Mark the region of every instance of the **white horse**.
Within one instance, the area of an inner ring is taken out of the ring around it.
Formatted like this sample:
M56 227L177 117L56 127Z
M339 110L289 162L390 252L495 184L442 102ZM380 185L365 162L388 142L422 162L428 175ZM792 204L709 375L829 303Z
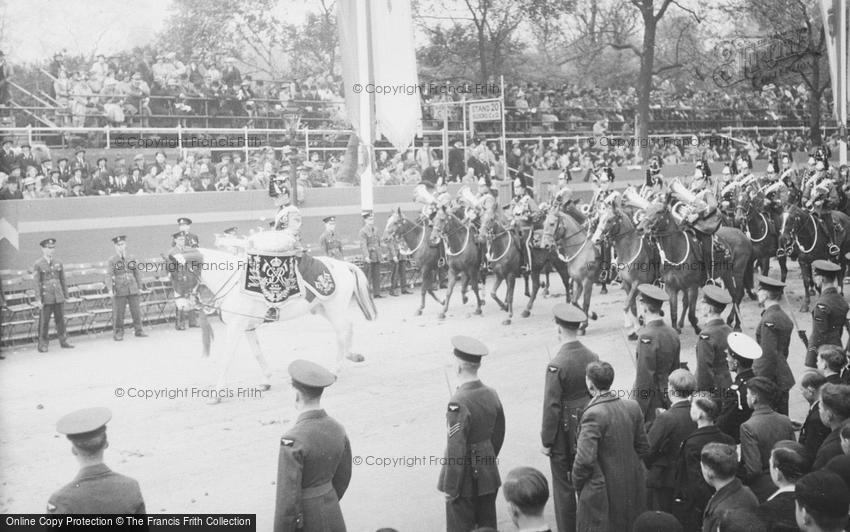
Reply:
M235 356L239 342L243 336L247 339L249 346L261 369L263 376L261 389L266 390L270 388L271 373L257 337L256 328L264 324L269 304L259 298L243 293L240 287L245 282L247 256L244 252L244 241L232 240L224 244L228 251L200 248L204 260L201 281L205 287L200 292L200 299L205 308L215 308L220 311L221 319L226 325L225 350L220 366L216 390L219 397L224 393L227 373ZM377 318L377 311L368 289L367 280L361 269L354 264L326 257L315 257L329 269L335 285L335 290L330 296L323 298L316 297L306 287L302 287L300 294L292 296L279 306L279 321L289 320L309 313L322 315L332 324L336 335L338 351L335 366L331 369L335 374L339 372L344 358L361 363L365 357L351 352L352 326L350 303L354 298L367 321ZM209 349L212 338L212 330L207 320L201 322L204 344L203 356L209 356ZM312 296L308 302L308 292Z

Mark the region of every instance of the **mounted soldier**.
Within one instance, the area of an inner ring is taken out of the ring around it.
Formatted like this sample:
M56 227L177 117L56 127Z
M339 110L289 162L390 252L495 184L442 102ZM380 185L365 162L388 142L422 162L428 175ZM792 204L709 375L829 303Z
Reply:
M793 203L798 203L802 195L801 177L800 172L793 165L793 160L790 153L786 152L781 152L779 156L781 167L779 171L779 180L787 190L788 200Z
M464 222L469 224L476 229L476 241L483 244L485 240L482 234L481 227L481 223L482 215L486 212L495 213L497 203L492 188L492 184L489 176L484 176L478 179L477 189L477 193L471 192L468 187L464 187L459 191L458 196L467 206L465 211Z
M593 176L597 183L598 187L591 201L588 205L587 217L589 215L589 233L595 231L595 226L599 219L598 214L604 206L610 205L607 200L620 196L611 187L615 178L613 170L610 166L606 166ZM611 280L611 248L609 243L605 242L600 245L600 262L601 266L599 274L598 280L603 286Z
M273 180L269 182L269 195L274 199L274 203L278 208L274 221L274 230L281 231L286 235L291 236L291 249L297 250L299 256L303 250L301 239L300 230L302 222L300 211L296 206L292 204L289 179L284 176L278 176Z
M700 243L703 262L708 279L713 278L713 258L712 237L719 227L721 220L717 200L710 187L710 182L706 177L693 181L689 191L676 179L670 186L673 195L681 201L673 206L672 212L682 218L682 225L692 230Z
M660 156L655 155L650 160L649 168L646 172L645 183L640 192L641 196L651 202L665 197L669 191L664 181L664 177L661 173L662 161Z
M820 146L814 153L815 161L815 172L806 182L803 189L804 206L817 216L823 224L830 240L828 250L830 255L836 257L840 251L840 244L844 238L844 231L842 225L833 220L831 211L840 207L840 199L838 189L829 166L829 151Z
M533 191L526 185L525 181L522 177L518 177L513 181L514 191L514 196L511 206L511 211L513 215L512 225L519 233L524 246L523 267L524 271L530 273L532 256L531 247L531 239L535 223L539 221L541 212L533 196Z

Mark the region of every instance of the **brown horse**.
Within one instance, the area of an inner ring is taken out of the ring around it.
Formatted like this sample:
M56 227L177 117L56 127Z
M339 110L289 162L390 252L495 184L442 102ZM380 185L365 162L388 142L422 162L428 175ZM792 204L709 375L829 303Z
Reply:
M501 324L505 325L511 324L513 315L513 302L516 279L521 274L522 256L521 241L510 228L506 220L498 218L496 211L486 211L482 214L481 221L482 232L487 242L487 259L495 277L495 281L490 292L491 297L508 316ZM498 298L497 291L502 282L506 282L506 294L504 302Z
M796 244L798 251L798 260L802 274L804 287L804 300L800 312L808 312L810 303L810 292L814 285L811 265L814 260L831 260L828 250L829 238L833 228L825 228L822 222L810 212L798 206L788 203L782 217L782 224L780 230L780 245L784 248ZM831 211L833 219L842 225L844 232L844 238L840 245L840 267L838 285L843 295L843 280L846 268L845 254L850 250L850 217L838 211Z
M624 326L631 329L629 340L637 340L639 327L636 304L637 288L640 284L654 284L659 280L660 258L655 247L649 242L648 235L638 232L632 217L628 212L617 206L602 211L592 239L594 243L608 242L613 245L617 259L617 268L622 287L627 294L627 299L624 308Z
M738 196L735 214L736 225L743 230L744 234L748 237L753 246L753 259L754 265L749 269L745 285L747 293L751 299L755 300L756 296L752 291L754 266L758 265L761 275L768 276L771 257L777 257L781 273L781 279L784 283L787 276L787 262L785 253L779 253L779 233L775 221L771 215L765 208L763 194L751 194L747 191L741 191Z
M446 314L457 278L461 278L462 294L466 293L467 288L471 285L477 304L474 314L480 315L483 303L478 291L481 260L480 249L476 242L477 236L470 224L464 224L454 213L449 211L445 206L438 210L433 221L432 233L442 239L447 259L448 271L448 286L443 309L437 318L444 319Z
M578 224L572 217L553 209L548 212L545 220L542 241L542 247L555 250L559 260L567 266L568 279L572 280L574 288L572 301L575 305L581 297L582 301L580 307L590 319L597 319L596 314L589 311L593 285L598 279L600 268L600 254L591 240L591 236L583 225ZM586 321L581 328L583 335L587 326Z
M426 293L430 295L442 306L446 303L438 298L434 291L436 284L436 280L438 263L441 252L440 247L442 243L438 240L434 242L431 227L423 220L411 221L405 218L399 207L388 218L384 233L403 240L409 251L404 253L410 255L419 267L422 279L421 286L421 303L415 315L421 315L425 305L425 297Z

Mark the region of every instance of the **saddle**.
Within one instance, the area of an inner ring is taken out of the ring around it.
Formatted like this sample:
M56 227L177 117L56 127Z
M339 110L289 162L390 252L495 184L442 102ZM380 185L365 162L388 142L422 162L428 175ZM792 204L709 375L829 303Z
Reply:
M243 293L262 298L269 304L280 306L294 296L301 295L303 288L307 290L306 296L309 302L316 297L323 299L331 297L336 287L332 274L323 262L306 254L298 256L299 250L280 251L276 250L255 250L248 251L246 272L241 288Z

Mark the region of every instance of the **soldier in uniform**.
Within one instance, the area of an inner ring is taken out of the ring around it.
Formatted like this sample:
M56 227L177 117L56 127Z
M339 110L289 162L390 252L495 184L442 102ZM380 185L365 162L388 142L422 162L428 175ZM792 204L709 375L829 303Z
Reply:
M596 215L604 205L609 204L609 200L618 193L610 188L613 184L615 177L613 170L610 166L604 166L599 169L598 173L594 175L594 181L598 182L598 187L589 205L589 212L592 220L589 229L590 232L595 231L596 224L600 218ZM598 282L602 285L601 294L607 294L607 284L611 279L612 275L611 260L611 247L609 242L603 242L597 245L600 253L600 268Z
M691 184L690 190L695 196L694 202L689 205L689 213L686 217L685 222L695 233L699 241L706 274L708 279L712 279L714 275L713 268L713 252L712 237L719 227L721 220L718 210L718 203L709 177L703 174L699 179L695 178Z
M296 206L292 204L289 183L289 179L284 176L279 176L269 182L269 194L274 200L275 205L279 208L275 216L275 220L274 229L283 232L291 237L292 241L291 245L299 254L304 250L301 241L300 229L302 222L300 211Z
M501 483L497 461L505 436L505 417L498 394L479 380L478 373L482 358L489 353L487 347L477 340L463 336L457 336L452 339L456 375L460 383L448 404L447 415L447 447L445 453L445 463L440 472L438 488L446 497L447 532L467 532L477 527L491 527L495 529L497 525L496 496Z
M326 256L340 260L344 260L342 244L335 231L336 224L336 220L335 216L328 216L322 219L325 225L325 229L319 240L319 247L322 252Z
M39 325L38 352L47 352L49 340L49 325L51 314L53 315L61 348L71 348L75 346L68 344L64 316L64 303L68 296L63 265L60 261L54 259L56 239L49 238L40 242L43 256L33 265L33 279L35 283L36 306L39 307Z
M339 502L348 488L352 472L352 458L350 442L343 426L327 414L320 404L324 389L335 382L336 377L320 365L304 360L295 360L288 368L295 394L295 407L300 413L293 427L285 433L280 442L274 527L274 532L344 532L346 529Z
M698 391L710 393L714 398L719 399L724 391L728 390L732 381L728 366L726 362L727 338L733 329L724 320L721 315L727 306L732 303L732 299L728 291L717 286L708 285L703 288L703 297L698 303L698 308L703 320L703 325L698 338L696 348L696 357L697 365L695 374Z
M812 312L812 330L810 339L805 337L805 332L801 331L800 335L807 347L805 365L810 368L817 368L817 350L819 346L827 344L842 345L842 334L847 321L848 303L839 292L836 282L838 273L840 269L838 265L826 260L817 260L812 262L812 270L815 284L822 290Z
M656 155L650 159L649 167L646 172L645 183L640 191L640 195L649 201L654 201L666 197L668 190L664 181L664 177L661 173L662 161L660 157Z
M756 339L762 350L762 356L754 362L752 368L755 376L766 377L777 386L774 409L781 414L788 415L789 390L794 386L795 380L787 361L790 341L793 329L793 322L780 306L783 288L779 287L768 289L765 284L760 284L757 296L764 309L761 316L761 320L756 330Z
M179 231L172 235L174 244L168 255L168 269L171 279L172 287L174 291L176 320L175 325L176 330L186 330L187 317L189 327L197 327L197 311L193 307L193 291L199 282L199 275L197 271L199 264L196 256L192 253L187 254L188 247L186 233Z
M182 217L177 220L179 231L185 235L185 247L190 248L199 248L199 239L197 235L191 232L191 228L192 220L186 217Z
M680 366L680 342L678 333L663 320L662 303L669 300L667 293L656 285L642 284L637 287L640 294L638 305L639 313L643 318L645 324L638 332L638 341L636 353L637 370L633 389L644 416L645 421L648 425L655 419L658 409L667 409L670 405L667 395L668 379L669 374Z
M815 152L815 172L806 182L803 189L803 197L806 202L805 206L818 216L825 228L830 241L828 249L831 256L839 255L841 245L845 237L842 225L832 218L832 210L839 207L839 201L838 188L829 169L827 152L820 148Z
M554 307L553 312L557 326L559 340L563 342L559 351L547 367L544 392L543 417L541 435L543 453L549 456L553 482L553 497L558 531L576 532L576 504L575 491L570 477L576 451L577 431L582 412L591 398L584 377L588 364L598 360L598 356L582 344L577 338L578 330L587 320L586 313L572 305L561 303Z
M145 514L145 504L137 481L131 478L114 472L104 464L103 457L104 451L108 446L106 431L106 425L111 418L111 412L106 408L89 408L72 412L58 420L56 428L57 432L65 434L72 444L72 454L76 457L81 469L74 480L50 496L47 505L47 513L56 514Z
M389 294L392 296L399 296L399 290L401 294L410 294L412 293L408 288L406 277L406 271L408 264L408 256L401 252L402 239L386 232L380 237L388 252L389 259L392 263L391 285Z
M736 443L740 443L740 426L749 419L753 411L752 406L748 404L747 395L747 383L754 375L752 368L753 361L761 357L761 348L756 341L743 333L733 332L727 338L728 350L727 361L730 370L735 372L736 376L730 389L726 391L724 395L728 395L728 400L725 400L716 424L725 433L733 438Z
M381 257L380 242L377 230L374 224L374 213L370 210L366 210L362 212L362 216L364 223L358 234L361 248L361 252L364 262L367 278L369 279L371 291L373 298L381 298L380 292L381 288Z
M124 332L124 317L125 307L129 305L136 337L146 337L147 335L142 328L140 305L140 289L142 285L141 276L135 260L126 253L126 235L119 235L112 238L116 254L109 258L107 273L107 289L113 300L113 328L115 341L122 341Z
M520 178L516 178L513 183L514 189L514 197L512 203L512 207L513 219L512 224L519 232L525 253L523 253L523 263L522 267L525 272L530 272L532 259L531 240L535 222L540 213L540 211L533 197L533 193L526 185L525 181Z

